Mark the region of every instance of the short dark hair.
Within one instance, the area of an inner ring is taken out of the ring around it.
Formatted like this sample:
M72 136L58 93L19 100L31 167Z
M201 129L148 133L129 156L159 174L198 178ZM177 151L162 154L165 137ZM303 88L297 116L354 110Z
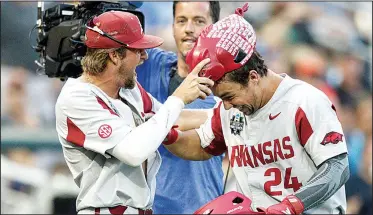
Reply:
M246 63L245 65L237 69L225 74L218 82L225 81L229 81L236 82L244 86L246 86L248 82L249 74L250 70L254 70L262 77L267 75L267 67L261 55L255 50L254 51L252 55Z
M219 20L220 16L220 5L219 1L209 1L210 7L209 6L210 11L210 15L212 19L212 22L215 23ZM173 4L173 16L175 19L175 12L176 4L180 2L181 1L174 1Z

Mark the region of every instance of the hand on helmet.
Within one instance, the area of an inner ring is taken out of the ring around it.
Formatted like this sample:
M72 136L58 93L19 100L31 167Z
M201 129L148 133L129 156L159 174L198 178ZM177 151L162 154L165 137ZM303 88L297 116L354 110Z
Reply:
M192 102L196 99L199 98L204 99L213 92L209 89L214 85L214 82L208 78L204 77L199 77L198 74L206 64L210 62L210 58L209 60L208 58L201 61L184 80L181 84L175 91L172 95L178 97L183 100L184 104L188 104Z

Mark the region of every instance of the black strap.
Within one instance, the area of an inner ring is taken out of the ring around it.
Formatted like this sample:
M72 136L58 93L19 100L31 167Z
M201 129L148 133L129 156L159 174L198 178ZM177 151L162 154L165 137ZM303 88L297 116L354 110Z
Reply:
M168 89L168 94L169 96L173 94L174 91L178 88L185 78L181 77L177 72L177 71L176 67L172 67L171 70L170 75L170 79Z
M230 162L228 150L226 154L226 155L228 159L228 165L225 178L224 182L223 193L220 195L223 195L225 193L226 189L227 182L230 170Z

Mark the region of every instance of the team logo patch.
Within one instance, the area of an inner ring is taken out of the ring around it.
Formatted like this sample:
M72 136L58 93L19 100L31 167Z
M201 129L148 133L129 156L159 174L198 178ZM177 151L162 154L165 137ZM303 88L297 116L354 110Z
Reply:
M101 138L108 138L112 133L112 129L110 125L104 124L105 125L101 125L98 130L98 133Z
M240 133L243 129L244 120L243 116L240 115L242 114L237 113L239 114L237 114L233 116L232 117L230 121L230 125L231 133L235 135L239 135Z
M333 132L335 131L331 132L330 132L326 134L324 138L320 144L323 145L325 145L329 143L336 144L340 142L343 142L343 138L342 140L343 135L337 132Z

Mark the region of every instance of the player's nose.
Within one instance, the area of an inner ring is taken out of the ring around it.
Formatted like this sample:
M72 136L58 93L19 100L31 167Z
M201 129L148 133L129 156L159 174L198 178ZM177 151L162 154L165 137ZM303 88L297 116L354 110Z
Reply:
M141 49L140 54L141 54L140 58L144 60L147 60L148 59L148 55L145 49Z
M193 21L194 20L188 20L185 26L185 29L184 29L186 33L193 33L195 31L195 27Z

